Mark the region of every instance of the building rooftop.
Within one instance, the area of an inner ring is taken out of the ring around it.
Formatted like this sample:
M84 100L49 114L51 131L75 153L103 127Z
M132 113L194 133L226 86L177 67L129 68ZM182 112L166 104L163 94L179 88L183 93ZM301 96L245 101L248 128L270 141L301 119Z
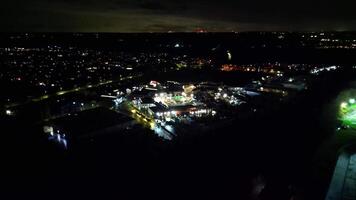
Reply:
M111 110L100 107L95 109L85 111L78 113L72 114L69 116L64 117L54 120L53 123L56 127L60 128L63 131L70 137L80 137L89 135L94 132L103 129L113 126L126 123L132 120L131 118L123 115Z

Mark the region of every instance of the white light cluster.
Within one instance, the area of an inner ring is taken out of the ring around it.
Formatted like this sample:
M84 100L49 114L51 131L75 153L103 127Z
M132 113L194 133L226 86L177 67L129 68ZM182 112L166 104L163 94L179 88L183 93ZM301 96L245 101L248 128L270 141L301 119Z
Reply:
M313 69L309 72L312 74L319 74L320 72L327 71L333 71L339 69L337 68L341 68L338 66L328 66L330 67L325 67L321 68Z
M173 116L171 115L175 116L179 113L176 111L167 111L165 112L157 112L156 115L160 117L169 116Z
M60 133L60 131L58 130L55 132L53 132L53 130L49 132L49 137L47 138L51 141L54 141L59 144L63 145L64 148L67 149L68 145L67 141L66 136L64 133Z
M216 111L207 109L198 109L200 110L192 111L189 112L191 116L201 117L204 116L209 115L211 114L212 116L216 115Z
M246 102L242 101L234 96L234 95L229 96L227 93L222 94L219 92L217 93L215 93L215 98L214 96L215 100L216 100L220 99L225 101L232 105L241 105L241 104Z

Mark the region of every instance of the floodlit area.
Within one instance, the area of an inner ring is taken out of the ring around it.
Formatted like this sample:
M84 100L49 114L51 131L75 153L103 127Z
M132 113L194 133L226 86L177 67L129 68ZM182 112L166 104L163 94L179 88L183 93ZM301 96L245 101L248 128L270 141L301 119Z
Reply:
M253 112L257 111L254 106L261 103L261 99L274 97L286 99L299 91L307 90L308 86L308 82L305 76L288 75L282 76L278 73L274 75L265 75L253 80L245 85L227 85L221 82L219 83L210 81L198 82L158 81L153 79L149 82L136 84L115 89L100 96L104 98L112 99L114 106L113 108L120 113L125 113L135 120L139 124L154 131L159 136L167 140L171 140L182 132L188 132L188 129L197 129L213 127L227 119L232 119L237 116L241 117L248 116ZM350 100L350 104L355 103L355 100Z
M184 92L180 93L182 94L169 94L165 93L155 94L154 101L166 105L167 107L181 105L186 105L194 102L194 95L192 94L188 95Z
M217 101L224 102L230 105L235 106L237 106L246 103L245 101L240 98L243 94L244 90L239 88L232 88L226 89L218 88L218 90L214 95L214 99Z
M350 112L345 115L344 120L346 122L349 124L355 125L356 123L356 110L354 110Z
M356 100L353 98L348 99L350 100L341 103L340 106L340 119L341 121L343 126L352 128L356 128Z
M293 96L296 92L308 89L308 80L306 76L286 75L282 76L278 73L274 75L268 74L252 80L245 84L227 85L221 82L220 83L211 81L195 82L162 81L152 80L148 82L135 84L120 88L116 88L109 92L101 95L102 98L112 99L114 104L113 108L120 113L125 113L135 120L139 124L154 131L158 135L163 138L170 140L182 132L186 132L192 129L207 128L216 126L221 122L227 119L232 119L237 116L241 117L248 116L253 112L257 112L256 104L261 104L263 98L278 98L281 100L285 100ZM356 102L353 98L348 104L352 104Z
M214 122L219 122L219 117L226 118L225 113L227 111L231 113L232 109L236 109L242 104L247 103L245 95L250 94L242 88L235 88L226 86L221 84L209 83L181 83L173 81L169 81L162 83L156 81L152 81L146 85L136 85L126 89L125 91L116 91L117 95L114 101L116 108L120 112L126 112L140 124L154 131L159 136L167 140L171 140L182 132L189 131L178 127L188 125L194 129L198 126L210 126Z

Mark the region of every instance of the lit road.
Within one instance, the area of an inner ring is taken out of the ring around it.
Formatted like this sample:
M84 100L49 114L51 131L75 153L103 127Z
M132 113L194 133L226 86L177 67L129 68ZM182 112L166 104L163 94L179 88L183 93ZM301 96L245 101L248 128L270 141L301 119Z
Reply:
M151 117L146 115L139 110L133 106L129 104L126 104L127 108L127 109L130 113L132 118L133 118L138 122L145 127L147 127L153 130L156 125L154 119Z
M154 131L154 133L161 137L162 137L167 140L172 140L174 135L172 131L173 130L171 127L167 128L167 126L163 127L157 124L153 118L147 116L136 109L133 109L131 110L132 116L137 122L145 127L147 127Z
M138 124L140 124L144 127L148 128L154 131L154 133L161 137L162 137L167 140L172 140L174 135L175 135L173 130L174 129L170 127L167 129L167 127L163 127L159 125L155 122L154 118L143 113L139 110L133 106L128 103L125 103L124 110L126 110L130 116L136 120ZM171 131L169 130L168 129L171 129Z
M34 102L38 102L55 97L77 92L82 91L89 89L94 88L105 85L110 84L116 82L123 81L140 77L141 75L136 75L134 76L130 76L121 78L118 80L111 80L103 82L96 84L89 84L85 86L74 88L69 90L65 90L59 91L53 94L49 95L45 95L31 99L28 99L27 101L19 103L19 102L6 105L5 106L6 110L7 109L23 105Z

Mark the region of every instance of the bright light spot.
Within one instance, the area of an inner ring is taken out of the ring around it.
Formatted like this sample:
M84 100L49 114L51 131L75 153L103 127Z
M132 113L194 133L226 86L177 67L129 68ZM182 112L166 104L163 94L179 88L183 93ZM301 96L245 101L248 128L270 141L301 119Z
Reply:
M227 52L228 60L232 61L230 60L232 60L232 55L229 51Z
M136 113L136 110L132 109L131 111L132 113Z
M12 115L12 111L10 110L6 110L6 115Z
M346 108L348 104L346 102L342 102L340 106L342 108Z
M150 123L150 128L153 129L154 129L155 125L155 123L153 122Z
M352 104L354 104L356 101L353 97L352 99L349 99L349 103Z

